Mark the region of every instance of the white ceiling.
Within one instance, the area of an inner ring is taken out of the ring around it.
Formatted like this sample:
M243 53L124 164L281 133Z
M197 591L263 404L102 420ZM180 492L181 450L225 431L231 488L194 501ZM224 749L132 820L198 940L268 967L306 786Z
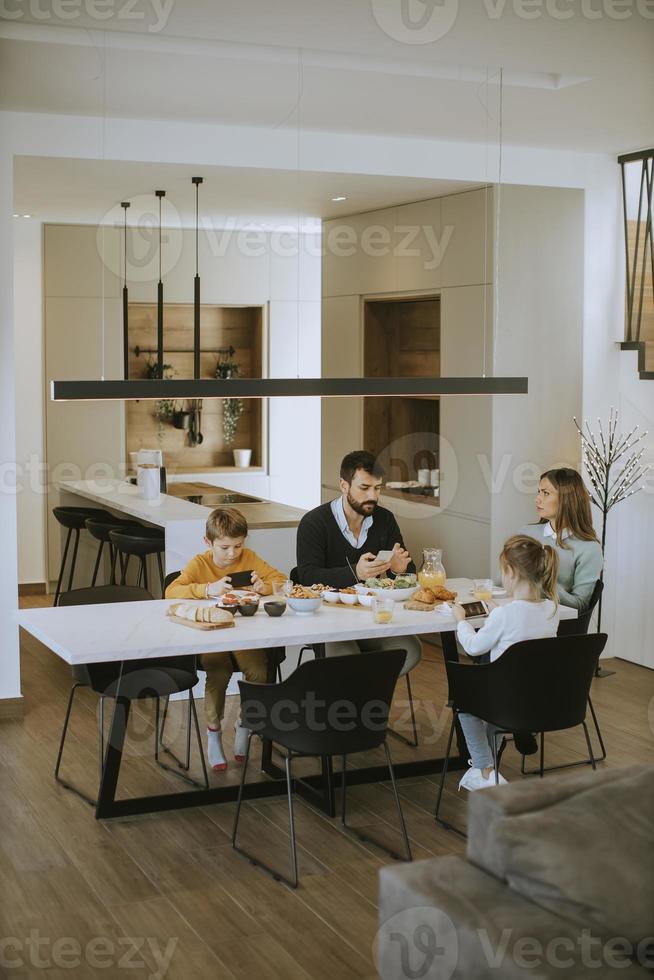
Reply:
M67 0L68 21L43 13L48 4L13 0L13 19L0 22L0 108L28 111L201 121L262 127L297 126L298 46L302 46L303 81L298 122L307 129L472 141L497 140L498 88L484 80L504 66L504 138L507 143L616 153L650 144L654 117L654 3L650 0L528 0L452 0L178 0L109 0L110 19L101 22L84 11L94 9L89 0ZM416 18L423 14L431 30L430 16L456 15L450 30L430 43L412 43L429 35L404 29L396 15L402 7ZM169 10L169 18L154 15L157 9Z
M153 163L83 160L40 157L16 158L14 180L14 211L48 221L96 223L122 221L121 201L131 201L128 219L132 224L145 213L152 213L158 206L154 193L157 188L167 191L161 214L167 224L190 226L195 220L195 190L191 182L191 176L203 176L199 197L201 218L221 227L225 224L265 223L276 226L296 225L299 215L304 219L331 218L440 196L470 189L475 185L466 182L378 176L236 168L198 167ZM346 195L347 202L333 203L331 197ZM304 220L303 227L311 227L311 220Z

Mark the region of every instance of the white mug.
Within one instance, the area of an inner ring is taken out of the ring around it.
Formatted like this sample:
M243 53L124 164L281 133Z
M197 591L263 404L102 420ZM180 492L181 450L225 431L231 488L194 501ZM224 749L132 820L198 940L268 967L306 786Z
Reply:
M440 487L440 469L432 469L430 472L430 483L432 487Z
M418 482L420 486L430 486L430 469L418 469L417 476Z

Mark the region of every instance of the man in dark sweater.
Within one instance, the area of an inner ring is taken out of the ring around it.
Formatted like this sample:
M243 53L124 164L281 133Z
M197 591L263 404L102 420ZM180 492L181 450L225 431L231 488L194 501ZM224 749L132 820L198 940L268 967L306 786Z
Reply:
M394 514L378 504L382 486L383 472L372 453L357 451L348 454L342 461L340 473L341 496L310 511L301 520L297 535L297 570L299 583L306 585L321 583L338 588L344 588L369 578L415 572L415 567L405 546ZM416 636L370 640L346 641L327 644L327 655L341 655L385 648L404 648L408 652L402 675L416 665L421 655L421 645ZM391 552L390 560L379 560L377 556L382 551Z

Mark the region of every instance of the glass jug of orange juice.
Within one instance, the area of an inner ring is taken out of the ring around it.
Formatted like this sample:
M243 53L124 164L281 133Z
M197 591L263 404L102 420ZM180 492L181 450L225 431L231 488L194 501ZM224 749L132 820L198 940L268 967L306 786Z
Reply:
M444 586L446 581L446 573L442 561L443 549L423 549L423 561L422 566L417 576L419 584L424 588L433 588L440 585Z

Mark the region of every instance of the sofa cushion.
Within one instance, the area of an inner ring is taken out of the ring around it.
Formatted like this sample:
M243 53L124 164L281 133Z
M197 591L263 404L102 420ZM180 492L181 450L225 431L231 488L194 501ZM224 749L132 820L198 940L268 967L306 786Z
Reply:
M643 771L644 766L635 766L623 769L587 770L557 775L543 779L523 779L503 786L469 794L468 799L468 858L479 867L500 878L506 879L506 851L497 838L497 828L504 818L541 811L600 784L605 785Z
M623 955L601 946L599 938L588 933L585 940L576 925L526 900L498 880L458 857L442 858L388 866L380 870L380 923L375 952L375 958L381 980L404 980L411 976L429 980L538 980L551 977L560 980L598 980L613 974L612 965L621 980L644 980L649 974Z
M654 932L654 767L639 767L634 771L622 771L622 779L590 781L586 788L541 809L497 820L495 830L496 848L503 856L504 875L511 889L542 907L595 930L601 935L622 936L635 945Z

